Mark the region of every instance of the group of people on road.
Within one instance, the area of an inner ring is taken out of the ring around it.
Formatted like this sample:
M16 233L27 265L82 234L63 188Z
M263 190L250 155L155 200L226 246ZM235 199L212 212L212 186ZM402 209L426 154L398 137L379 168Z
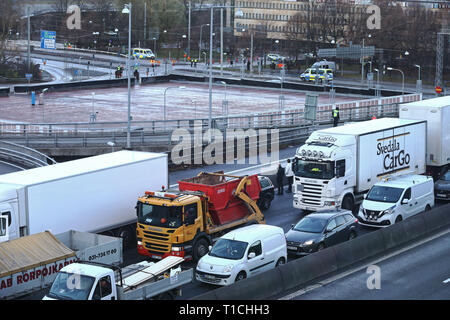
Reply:
M283 195L284 191L284 187L283 182L284 184L284 177L288 178L287 179L288 186L287 193L292 193L292 188L294 173L292 167L292 163L290 159L287 159L287 163L285 168L284 169L280 162L278 166L277 175L278 195Z

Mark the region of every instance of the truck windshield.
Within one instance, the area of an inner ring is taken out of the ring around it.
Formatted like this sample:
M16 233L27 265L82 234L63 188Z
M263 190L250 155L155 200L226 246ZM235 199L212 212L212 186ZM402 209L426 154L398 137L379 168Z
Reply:
M226 259L239 260L243 257L248 244L247 242L226 239L220 238L214 245L209 254L210 256L222 258Z
M161 227L168 228L179 228L182 224L182 206L161 206L142 203L138 203L138 222L144 224Z
M59 272L56 277L48 294L48 297L56 299L67 300L87 300L91 291L92 286L96 278L88 276L63 272Z
M307 178L320 179L324 180L328 180L332 179L335 175L334 170L335 166L334 162L328 161L321 161L323 162L295 159L294 172L295 176Z
M366 198L366 200L375 201L380 202L395 203L398 201L404 190L405 189L392 187L380 186L374 185L370 190Z

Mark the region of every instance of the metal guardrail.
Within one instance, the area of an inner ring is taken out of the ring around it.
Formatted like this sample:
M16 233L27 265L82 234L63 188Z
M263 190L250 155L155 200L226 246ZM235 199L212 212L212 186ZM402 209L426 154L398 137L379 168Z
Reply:
M1 162L5 163L18 168L22 169L46 166L52 164L56 164L55 160L38 151L28 147L13 143L4 141L0 141L0 156Z
M127 122L95 122L93 123L44 123L28 124L24 123L4 124L0 125L0 138L18 144L36 148L76 148L107 147L108 142L114 143L114 147L119 148L126 146ZM282 111L251 115L242 115L212 118L214 128L224 133L228 130L240 129L244 130L253 129L280 129L280 143L283 139L290 140L295 140L299 129L311 126L312 124L319 125L331 123L331 113L330 109L317 110L315 123L304 119L304 111ZM204 134L208 128L208 119L179 119L181 120L153 121L131 121L131 147L161 147L171 149L173 133L194 133L194 128L201 128ZM374 116L378 118L387 116L398 117L398 103L340 109L340 121L356 121L367 120ZM176 132L177 128L183 130Z

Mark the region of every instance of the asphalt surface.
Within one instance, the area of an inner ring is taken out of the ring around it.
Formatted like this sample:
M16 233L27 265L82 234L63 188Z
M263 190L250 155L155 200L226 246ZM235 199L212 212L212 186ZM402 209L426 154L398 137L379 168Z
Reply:
M379 269L379 283L375 278L374 270L365 267L358 271L332 282L307 291L302 290L292 293L289 300L411 300L415 299L424 300L450 300L450 230L445 234L425 243L375 264Z

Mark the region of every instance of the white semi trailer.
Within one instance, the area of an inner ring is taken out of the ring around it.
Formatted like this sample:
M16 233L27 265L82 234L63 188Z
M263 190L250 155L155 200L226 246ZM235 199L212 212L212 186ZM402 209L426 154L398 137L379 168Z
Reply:
M423 100L400 105L399 112L399 118L404 119L427 120L426 149L426 170L427 174L432 176L436 180L450 168L450 96L445 96L436 98Z
M320 130L313 132L303 145L297 150L293 164L294 174L294 189L293 206L306 211L314 211L339 207L352 210L356 205L363 200L363 194L367 192L371 186L386 176L395 176L410 173L421 174L425 172L425 150L427 123L422 120L410 120L391 118L380 119L361 122Z
M8 174L0 175L0 240L16 239L20 237L50 230L54 234L62 233L72 229L83 232L100 233L123 238L125 246L132 243L135 232L137 219L135 210L136 200L145 190L157 189L168 185L168 160L166 154L129 151L119 151L111 153Z

